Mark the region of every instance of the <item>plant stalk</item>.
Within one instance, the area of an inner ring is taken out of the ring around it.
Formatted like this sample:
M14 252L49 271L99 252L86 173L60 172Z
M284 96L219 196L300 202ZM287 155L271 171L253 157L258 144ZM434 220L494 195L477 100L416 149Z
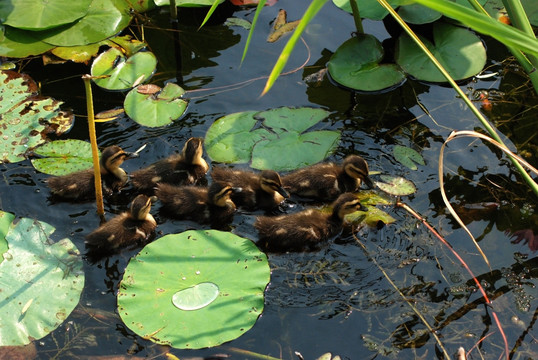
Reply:
M90 141L92 150L92 154L94 173L94 179L96 198L97 214L102 217L104 214L104 209L101 178L99 155L96 137L95 124L92 90L91 87L91 76L87 74L82 76L85 86L89 133Z
M358 34L362 34L364 33L364 29L362 24L362 20L360 16L359 6L358 8L357 0L350 0L350 4L352 9L353 15L354 20L357 31Z
M177 8L175 0L170 0L169 3L170 15L173 21L176 21L178 16Z

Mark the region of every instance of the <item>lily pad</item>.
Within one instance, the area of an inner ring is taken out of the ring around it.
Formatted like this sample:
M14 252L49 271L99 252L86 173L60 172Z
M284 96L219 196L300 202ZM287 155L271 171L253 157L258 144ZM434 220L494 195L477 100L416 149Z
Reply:
M58 327L69 315L79 301L84 284L84 277L82 259L78 250L72 242L66 238L54 243L50 238L55 229L52 225L32 219L22 218L16 224L12 223L6 236L9 248L3 255L4 260L0 265L0 277L2 281L2 305L0 315L2 322L0 329L0 346L24 345L43 337Z
M59 135L69 129L74 118L71 113L61 111L60 106L62 102L49 98L38 96L37 85L29 76L10 71L0 71L0 84L5 85L0 87L0 124L0 150L0 162L16 162L24 160L26 153L46 141L47 134L52 133Z
M91 70L91 75L95 77L107 75L110 77L95 80L96 85L109 90L122 90L129 89L137 84L149 79L155 70L157 63L155 55L150 52L139 52L127 58L118 48L111 48L100 55L94 60Z
M17 28L29 30L42 30L51 28L70 23L85 16L90 6L92 0L49 0L45 1L41 0L2 0L0 3L0 18L2 23Z
M223 0L177 0L175 2L177 7L194 7L211 6L216 1L220 4L221 3L225 1ZM171 4L169 0L154 0L156 5L159 6L163 6Z
M71 140L60 140L47 143L35 150L36 155L45 156L42 158L32 159L31 161L36 170L51 175L60 176L87 169L93 167L91 144L80 140L73 139Z
M13 214L6 212L0 211L0 264L4 259L3 254L8 250L8 246L6 238L6 236L9 230L11 224L15 217Z
M384 225L394 223L396 220L391 216L378 208L372 206L366 211L357 211L350 214L346 215L346 221L352 224L356 225L360 225L364 224L371 227L379 227L380 223Z
M36 33L39 39L47 43L58 46L76 46L85 45L98 42L113 36L129 25L131 18L129 12L123 11L115 5L115 1L111 0L93 0L87 14L79 20L73 23L56 27L49 30L43 31Z
M380 175L380 178L384 181L382 182L375 181L375 184L378 188L387 193L396 196L401 196L410 195L416 192L416 188L414 184L410 181L404 178L387 175Z
M199 230L167 235L149 244L129 262L120 285L118 297L118 311L125 324L133 331L139 335L160 344L164 344L177 348L188 348L195 349L214 346L239 337L252 327L263 310L264 304L264 291L269 281L270 273L266 255L260 251L251 240L245 239L231 233L212 230L203 231Z
M0 36L0 56L12 57L17 58L22 58L33 55L37 55L48 51L55 47L52 45L36 39L31 33L32 32L9 27L11 26L4 26L3 36ZM0 27L0 34L2 34L2 30Z
M184 113L188 105L187 101L180 97L185 93L183 88L173 83L167 83L163 89L155 85L151 85L151 91L144 90L150 86L143 85L133 89L126 96L124 103L125 112L133 120L141 125L151 127L155 127L167 125L180 118Z
M468 78L477 74L482 70L486 62L486 51L481 39L472 32L466 29L449 24L437 22L433 26L434 44L422 37L420 38L428 48L454 79L457 80ZM408 73L417 79L432 82L444 82L446 80L439 71L408 35L403 34L399 37L396 55L396 62Z
M522 5L528 18L530 23L534 26L538 26L538 2L537 2L533 0L521 0Z
M398 9L398 13L406 23L415 24L425 24L430 23L441 18L442 14L439 12L419 4L411 4L407 5L401 6Z
M401 145L396 145L393 149L394 158L403 165L407 167L412 170L416 170L418 169L416 165L417 164L421 165L425 165L424 159L419 153L412 149Z
M296 169L320 162L331 154L336 147L340 138L340 132L328 130L306 131L327 117L329 113L323 109L307 108L289 108L285 107L262 112L248 111L227 115L219 119L209 128L205 139L206 151L212 160L225 163L247 163L251 160L251 167L258 169L271 169L277 171L283 171Z
M373 20L382 20L387 14L388 16L388 11L379 4L377 0L357 0L357 4L360 11L361 18L367 18ZM333 0L333 3L338 7L347 12L352 13L351 5L350 4L350 0ZM401 1L395 0L388 0L392 7L397 7Z
M70 60L77 63L88 63L92 58L98 54L100 46L101 46L105 43L101 42L92 44L79 46L61 47L57 47L51 50L52 54L62 59L66 60Z
M361 34L356 37L351 38L342 44L331 57L328 64L328 70L331 77L338 83L344 86L355 90L366 91L377 91L392 87L401 83L405 80L406 76L402 70L395 64L379 64L383 58L384 52L382 45L374 36L367 34Z

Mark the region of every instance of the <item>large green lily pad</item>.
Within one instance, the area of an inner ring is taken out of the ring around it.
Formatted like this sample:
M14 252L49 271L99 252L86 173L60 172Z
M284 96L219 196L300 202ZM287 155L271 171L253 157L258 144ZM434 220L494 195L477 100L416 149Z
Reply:
M389 12L379 4L377 0L356 0L358 7L360 11L361 18L367 18L373 20L382 20ZM338 7L347 12L352 13L352 9L350 4L350 0L333 0L333 3ZM397 7L403 0L388 0L392 7Z
M131 90L126 97L124 103L125 113L132 119L141 125L151 127L155 127L167 125L180 118L184 113L189 102L181 98L185 92L183 88L173 83L167 83L164 88L154 85L145 85L139 86Z
M73 139L69 140L59 140L47 143L39 147L35 150L35 154L44 157L33 159L31 161L36 170L51 175L60 176L88 169L93 167L93 163L91 143L80 140Z
M70 23L83 17L88 11L92 0L49 0L45 1L41 0L2 0L0 3L0 22L11 26L17 28L29 30L42 30L52 28L64 24Z
M108 77L100 79L96 79L95 83L99 86L109 90L122 90L129 89L137 84L148 80L156 69L157 61L154 53L140 51L129 57L126 57L123 52L116 48L111 48L100 55L94 60L91 70L91 75L95 77L108 75Z
M459 80L471 77L479 73L483 68L486 62L486 50L480 38L472 32L466 29L449 24L437 22L433 26L434 44L422 37L420 38L437 59L455 80ZM417 79L432 82L446 82L445 78L408 35L402 34L398 40L396 55L396 62L408 73Z
M23 58L28 56L41 54L55 47L54 46L38 40L28 31L18 29L8 26L4 26L4 36L0 36L0 56L19 58ZM1 27L0 29L0 34L2 34Z
M266 111L258 112L250 111L231 114L218 119L209 129L206 135L205 142L207 152L212 160L225 163L247 163L251 160L251 167L258 169L271 169L277 171L283 171L296 169L320 162L331 154L337 146L340 136L339 131L324 130L306 131L327 117L329 113L323 109L307 108L290 108L284 107Z
M0 346L24 345L45 336L59 326L69 315L78 303L84 284L84 278L81 255L73 243L66 238L54 243L50 238L55 229L49 224L32 219L22 218L15 224L11 224L5 238L10 249L3 253L3 260L0 264L0 277L2 281L0 316L2 320L0 328Z
M118 310L123 321L130 329L139 335L160 344L165 344L177 348L188 348L195 349L214 346L239 337L252 327L263 310L264 304L264 291L269 281L270 273L266 255L258 250L252 241L227 232L212 230L203 231L199 230L167 235L147 245L129 262L120 285L118 297Z
M442 14L439 12L419 4L411 4L407 5L401 6L398 9L398 13L406 23L415 24L423 24L430 23L441 18Z
M27 152L31 151L37 146L45 142L47 133L55 133L59 135L69 129L73 120L73 114L59 110L62 102L49 98L38 96L37 85L29 76L10 71L0 71L0 96L1 100L0 105L0 162L16 162L24 160Z
M383 58L384 52L382 45L374 36L367 34L361 34L348 40L341 45L331 57L328 64L328 72L335 81L344 86L355 90L368 91L377 91L398 85L404 81L406 77L405 73L395 64L379 64Z
M176 0L175 2L177 7L192 7L211 6L216 1L214 0ZM159 6L163 6L168 5L170 4L170 0L154 0L156 5ZM219 4L225 1L223 0L216 0Z
M113 36L129 25L132 16L126 11L122 11L122 9L117 7L115 1L111 0L93 0L87 14L79 20L70 24L59 26L49 30L36 33L40 40L53 45L60 46L76 46L85 45L98 42Z

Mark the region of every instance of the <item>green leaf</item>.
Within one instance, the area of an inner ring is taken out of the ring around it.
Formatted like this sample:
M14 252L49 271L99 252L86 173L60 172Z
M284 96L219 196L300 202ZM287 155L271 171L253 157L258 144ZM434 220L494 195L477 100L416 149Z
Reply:
M13 214L6 212L0 210L0 264L4 259L3 254L8 250L8 246L6 236L10 228L10 224L11 224L15 217Z
M404 178L387 175L380 175L381 179L385 182L380 182L376 181L375 184L378 188L385 192L395 196L401 196L410 195L416 192L416 188L414 184L410 181Z
M0 40L0 56L19 58L23 58L29 56L41 54L55 47L54 46L36 39L31 32L10 27L11 26L4 26L5 31Z
M341 45L331 57L328 64L328 70L331 76L335 81L344 86L355 90L368 91L379 91L400 84L405 80L406 76L396 64L379 64L385 54L382 45L374 36L366 34L362 34L348 40Z
M260 169L271 169L277 171L293 170L322 161L333 152L338 143L340 136L338 131L321 130L305 132L328 116L328 112L322 109L306 108L290 108L285 107L267 111L259 112L252 111L237 113L225 116L217 120L208 130L205 141L206 151L213 161L228 163L246 163L250 161L253 168Z
M93 0L87 14L82 18L74 23L57 27L44 31L36 32L36 36L41 40L47 43L58 46L76 46L85 45L98 42L108 38L118 33L126 27L127 27L131 19L131 15L127 12L117 8L113 0Z
M357 4L360 11L361 18L367 18L373 20L382 20L389 12L379 4L377 0L357 0ZM352 13L352 9L350 4L350 0L333 0L333 3L338 7L347 12ZM394 7L398 6L399 1L387 1Z
M42 30L73 22L85 16L90 6L92 0L49 0L45 1L41 0L2 0L0 3L0 21L7 25L17 28L29 30Z
M393 154L395 159L403 165L407 167L412 170L416 170L418 169L415 163L417 163L421 165L425 165L424 159L419 153L412 149L404 146L396 145L393 149Z
M71 140L59 140L47 143L35 150L36 155L44 156L45 158L32 159L31 161L36 170L51 175L60 176L83 170L85 170L93 167L91 144L89 142L73 139Z
M215 346L238 337L251 328L263 310L264 304L264 291L270 279L270 271L266 255L258 250L252 241L227 232L213 230L203 231L199 230L167 235L149 244L129 262L120 285L118 297L118 311L125 324L134 332L159 344L164 344L177 348L189 348L194 349Z
M91 72L92 76L101 76L108 75L109 77L101 79L96 79L95 83L99 86L109 90L123 90L132 88L137 83L141 83L149 79L156 69L157 61L153 53L149 52L139 52L127 58L118 48L111 48L97 57L92 64Z
M352 224L356 225L360 225L365 224L371 227L378 227L380 223L387 225L386 224L394 223L396 220L391 216L385 212L373 206L369 207L367 211L357 211L353 213L346 215L346 221Z
M132 89L127 95L124 102L125 113L133 120L141 125L151 127L155 127L167 125L181 117L184 113L187 107L188 102L180 97L186 92L181 87L173 83L167 83L163 89L153 84L151 87L154 88L155 93L146 93L141 91L144 87L142 86Z
M233 17L229 17L231 18L227 18L224 24L224 25L229 26L238 26L243 28L247 30L250 30L252 26L252 24L247 20L241 18Z
M420 38L428 48L453 78L457 80L468 78L479 73L483 68L486 62L486 51L480 38L470 31L456 26L444 23L435 23L433 27L434 44L422 37ZM435 82L446 82L445 78L424 53L407 34L402 34L398 40L396 55L396 62L408 73L420 80Z
M209 6L213 5L213 4L215 0L176 0L175 2L177 7L194 7ZM162 6L169 5L171 1L167 0L154 0L156 5L158 6ZM225 1L223 0L217 0L219 4Z
M54 243L50 238L55 229L50 225L33 219L23 218L16 225L12 224L6 236L9 248L3 255L5 260L0 265L0 277L2 281L2 305L0 309L0 315L2 322L0 329L0 346L24 345L43 337L58 327L69 315L78 303L84 284L84 278L82 258L78 250L72 242L66 238Z
M31 151L39 145L45 142L49 133L54 132L59 135L71 127L73 119L73 114L60 111L60 106L62 102L49 98L38 96L37 85L29 76L10 71L0 71L0 83L6 86L0 86L0 128L0 162L16 162L24 160L27 152Z
M360 200L361 204L368 206L371 205L388 205L393 204L392 200L375 191L371 190L362 190L356 194L357 198Z
M408 4L410 5L400 6L398 10L398 13L402 18L405 22L412 24L423 24L430 23L441 18L442 14L441 13L421 5L417 4Z
M528 18L530 23L534 26L538 26L538 2L534 0L521 0L523 7Z
M51 53L60 58L66 60L70 60L79 63L86 63L90 61L92 57L96 56L99 51L100 46L105 44L102 42L92 44L79 46L61 47L57 47L51 50Z

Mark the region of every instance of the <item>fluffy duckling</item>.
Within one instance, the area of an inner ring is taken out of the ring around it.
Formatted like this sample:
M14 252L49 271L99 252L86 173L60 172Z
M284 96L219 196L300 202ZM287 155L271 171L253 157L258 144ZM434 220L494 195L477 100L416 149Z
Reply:
M89 200L95 198L95 192L94 171L93 167L85 170L62 176L50 177L47 182L53 196L60 199L73 201L82 200ZM120 167L125 160L137 156L137 154L123 151L120 147L114 145L104 149L100 158L100 168L103 191L104 195L110 195L124 187L128 180L128 174Z
M255 173L250 171L236 170L220 167L215 167L210 174L214 181L227 182L242 190L233 193L231 198L236 205L251 210L257 209L270 210L274 210L285 198L289 198L289 194L282 186L281 178L277 172L270 170L265 170L259 173Z
M326 201L331 201L337 198L341 194L347 192L352 192L357 191L363 181L369 188L373 188L373 184L368 175L369 171L367 162L361 157L357 155L349 155L344 160L341 166L334 163L323 163L317 164L298 170L287 175L282 178L284 186L290 193L305 197Z
M132 202L129 211L120 214L103 224L98 228L86 236L87 257L95 259L118 252L122 248L132 245L143 244L148 240L155 230L157 224L153 216L149 213L151 208L151 198L145 195L139 194Z
M206 223L210 224L212 228L223 229L232 221L236 206L230 197L234 190L229 184L220 182L213 182L209 188L204 187L186 186L176 186L162 183L158 184L155 193L157 198L161 201L162 205L161 211L167 216L180 219L188 219L193 220L199 223Z
M253 226L259 231L259 240L258 245L265 250L278 252L312 250L318 248L321 244L337 234L342 228L345 215L360 210L366 210L359 201L357 197L350 193L344 193L337 198L332 204L332 212L323 212L317 209L309 209L294 214L275 216L277 217L262 216L258 216Z
M164 183L176 185L188 185L195 184L204 177L209 168L207 163L203 158L203 139L199 138L189 138L183 148L181 154L174 154L164 159L162 159L143 169L137 170L131 173L131 178L133 185L138 191L149 192L153 191L157 183Z

